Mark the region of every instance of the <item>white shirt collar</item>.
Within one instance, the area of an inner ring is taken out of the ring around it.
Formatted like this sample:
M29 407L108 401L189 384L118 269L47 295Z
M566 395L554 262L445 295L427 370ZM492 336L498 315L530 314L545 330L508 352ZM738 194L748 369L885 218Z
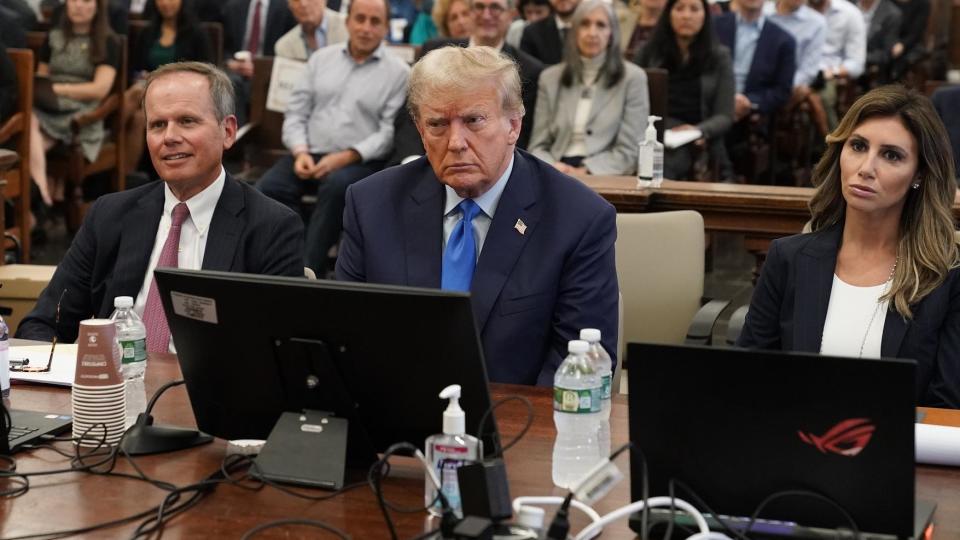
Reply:
M225 184L225 171L221 165L221 170L216 180L202 191L185 201L189 210L189 218L200 235L205 234L209 228L217 204ZM164 216L170 218L174 207L181 202L172 192L169 185L165 185Z
M559 15L555 15L555 20L558 30L569 29L572 27L572 21L563 21Z
M502 51L503 45L504 47L505 40L501 40L497 45L492 48L499 52ZM468 47L475 47L479 46L475 39L471 36L468 43Z
M492 221L499 203L500 198L511 175L514 164L514 155L511 154L510 162L503 174L485 193L473 200ZM446 194L446 202L444 214L446 216L455 210L457 206L463 199L449 185L445 186Z

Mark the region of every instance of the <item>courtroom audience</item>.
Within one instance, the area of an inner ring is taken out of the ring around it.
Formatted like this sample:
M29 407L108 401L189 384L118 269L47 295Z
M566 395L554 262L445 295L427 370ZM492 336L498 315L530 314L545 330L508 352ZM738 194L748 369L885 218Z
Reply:
M552 8L548 0L519 0L517 4L520 17L512 22L507 34L506 41L514 47L520 48L520 43L524 29L529 25L549 17L552 13Z
M892 58L889 77L890 81L901 81L909 69L928 54L924 41L927 32L928 22L931 10L930 0L895 0L896 4L900 9L901 15L901 22L899 38L893 46L891 53Z
M348 42L323 47L309 58L306 74L296 82L289 97L282 130L283 143L291 153L277 161L261 178L258 187L262 192L299 213L301 209L301 197L312 190L316 195L316 202L307 220L305 264L320 276L326 275L328 250L337 243L340 236L345 192L349 185L381 169L390 153L394 132L394 120L405 99L409 66L387 50L383 41L388 31L389 8L385 0L351 0L347 17Z
M882 86L858 99L827 139L827 148L812 177L817 189L810 202L812 232L775 240L771 245L737 344L744 347L818 353L834 356L903 358L917 361L917 405L958 408L960 404L960 265L952 208L956 191L954 162L944 127L928 99L901 86Z
M948 134L953 154L956 171L960 171L960 86L952 85L945 85L937 89L931 97L933 104L945 126L946 130Z
M18 94L16 70L14 65L7 53L7 48L1 39L0 41L0 126L16 111L17 99Z
M564 45L571 32L571 20L574 12L580 0L549 0L553 10L553 16L545 18L526 27L523 32L520 44L520 49L548 66L559 63L563 60L562 55Z
M432 16L434 5L433 0L423 0L412 28L410 29L408 43L415 46L420 45L426 41L440 36Z
M132 83L125 93L124 108L126 143L125 164L129 173L137 168L143 153L144 137L144 119L140 105L142 98L145 78L148 73L165 64L181 61L215 62L213 48L207 34L200 26L192 0L149 0L153 7L147 11L152 13L149 25L137 36L129 59L128 70Z
M900 31L902 18L900 10L892 0L860 0L859 6L864 23L867 29L867 54L866 58L867 72L861 79L861 83L865 88L877 81L885 81L888 75L893 57L892 53L895 45L900 40Z
M288 0L288 6L298 24L278 39L274 47L276 56L297 60L306 61L313 52L326 46L345 42L348 38L344 15L328 8L325 0Z
M56 103L36 103L31 123L30 156L30 171L44 204L48 206L63 198L63 179L52 180L47 174L46 153L57 143L70 143L75 137L70 123L76 114L93 110L109 94L117 74L120 55L117 44L108 26L105 0L66 0L65 14L58 25L50 31L39 53L37 75L51 80ZM92 162L97 158L105 135L103 120L83 126L77 135L85 159Z
M789 105L794 105L807 99L817 78L822 60L823 50L827 31L825 18L819 13L806 5L806 0L778 0L773 3L766 3L765 13L773 21L785 29L793 36L796 43L796 70L793 82L793 94Z
M545 69L540 75L537 103L529 152L567 174L632 174L636 172L639 142L643 134L649 109L647 79L643 70L630 63L625 63L620 53L619 27L612 7L603 0L582 0L572 18L572 38L566 42L565 62Z
M470 2L466 0L436 0L432 12L432 16L440 37L455 38L453 39L469 38L473 29L474 21Z
M851 84L859 78L865 70L866 53L866 28L862 17L856 6L845 0L809 0L810 6L823 14L827 23L827 32L820 67L821 86L818 91L825 114L825 118L816 118L818 130L824 136L838 125L837 107L838 101L838 81L844 84Z
M711 15L706 0L669 0L647 44L640 52L636 61L641 66L667 69L669 73L668 116L664 121L664 128L679 130L696 128L703 134L700 141L673 149L665 149L664 174L666 178L682 180L690 178L695 159L699 153L698 148L706 148L709 158L716 162L725 161L724 137L733 123L734 99L734 79L729 50L715 41L711 25Z
M643 47L650 38L667 4L666 0L639 0L636 9L629 9L621 24L624 31L621 37L624 57L628 59L635 59Z
M616 356L618 286L614 258L615 210L591 189L516 147L524 113L519 72L514 62L491 47L445 47L429 52L414 67L410 78L408 106L426 148L426 157L378 173L349 187L336 275L339 280L427 287L469 292L490 381L505 383L552 386L555 371L566 354L566 345L583 327L601 328L605 348Z

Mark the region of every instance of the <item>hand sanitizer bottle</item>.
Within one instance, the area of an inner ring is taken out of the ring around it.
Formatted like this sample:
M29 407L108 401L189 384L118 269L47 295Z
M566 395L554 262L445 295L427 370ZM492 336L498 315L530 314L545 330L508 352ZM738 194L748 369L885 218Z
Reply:
M663 161L664 145L657 140L656 130L654 123L662 118L655 115L649 115L644 140L639 144L638 165L638 188L652 187L657 188L661 186L663 178Z
M458 517L462 517L462 512L457 473L457 469L462 465L477 461L482 458L482 441L465 433L465 413L459 404L461 389L460 385L455 384L447 387L439 394L439 398L451 400L443 415L443 433L428 437L425 442L426 456L441 484L441 489L449 504ZM433 515L441 515L442 509L439 503L433 504L436 494L436 489L428 474L425 479L425 503Z

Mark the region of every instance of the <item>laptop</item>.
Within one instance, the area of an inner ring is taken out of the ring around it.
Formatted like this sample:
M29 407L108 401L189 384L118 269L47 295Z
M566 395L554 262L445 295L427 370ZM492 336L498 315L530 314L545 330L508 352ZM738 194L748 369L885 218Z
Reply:
M628 347L630 439L646 455L651 495L666 495L672 478L683 482L719 515L712 518L730 516L725 522L742 530L760 503L769 496L785 490L807 490L827 496L849 513L864 538L922 538L931 520L935 505L915 501L914 423L915 417L915 362L907 360L838 358L799 353L631 343ZM787 496L767 505L753 531L768 535L807 538L835 538L837 528L849 529L849 521L834 507L813 497ZM631 500L643 498L639 452L631 453ZM678 487L676 496L693 503L691 495ZM630 526L640 532L640 519L635 515ZM653 519L662 519L670 512L657 512Z
M6 435L6 446L0 440L0 455L6 452L14 453L29 445L41 442L48 436L54 436L68 430L72 424L72 417L68 415L21 410L9 410L11 423L8 427L4 421L0 419L0 426L9 431ZM1 410L4 406L0 404ZM4 412L0 410L0 415Z

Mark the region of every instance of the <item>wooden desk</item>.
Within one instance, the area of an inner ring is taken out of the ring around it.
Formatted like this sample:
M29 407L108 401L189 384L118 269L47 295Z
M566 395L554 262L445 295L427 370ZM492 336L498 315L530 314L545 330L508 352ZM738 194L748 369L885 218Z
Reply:
M365 486L328 501L314 502L297 499L268 488L254 492L223 484L197 506L170 522L165 531L165 538L237 538L256 525L277 519L298 517L322 520L343 529L357 539L389 537L372 492ZM15 499L0 499L0 534L3 538L72 528L98 523L146 510L160 501L164 492L137 481L75 473L32 478L30 492ZM494 398L513 393L528 397L535 407L535 423L523 440L506 454L512 496L565 494L551 484L551 455L555 435L549 390L538 388L493 385ZM171 454L135 458L148 476L183 485L203 479L220 466L226 442L218 440L211 444ZM936 540L960 538L960 469L921 466L917 468L918 497L938 501ZM398 462L388 483L388 499L406 506L422 505L423 483L422 472L410 463ZM70 411L69 393L62 389L31 386L15 386L12 393L12 406L55 412ZM167 392L154 410L158 423L191 424L192 417L185 389L181 386ZM148 395L163 383L179 377L179 368L172 354L150 358L147 382ZM41 450L17 455L18 471L25 472L63 468L66 460L50 451ZM625 442L628 438L626 397L617 395L611 417L611 429L614 448ZM409 538L436 525L421 514L393 514L403 538ZM507 440L519 431L525 418L520 406L506 404L499 415L501 432ZM596 506L602 515L629 502L629 480L624 481ZM927 421L960 426L960 411L934 411L927 414ZM604 539L634 538L625 520L605 530ZM288 527L256 538L283 538L317 533ZM127 525L86 537L127 537L136 525ZM575 514L574 531L580 530L587 522ZM133 473L131 466L121 460L116 470ZM624 472L630 471L625 459L621 458ZM71 447L66 443L59 443L64 450ZM316 495L323 492L305 490Z

